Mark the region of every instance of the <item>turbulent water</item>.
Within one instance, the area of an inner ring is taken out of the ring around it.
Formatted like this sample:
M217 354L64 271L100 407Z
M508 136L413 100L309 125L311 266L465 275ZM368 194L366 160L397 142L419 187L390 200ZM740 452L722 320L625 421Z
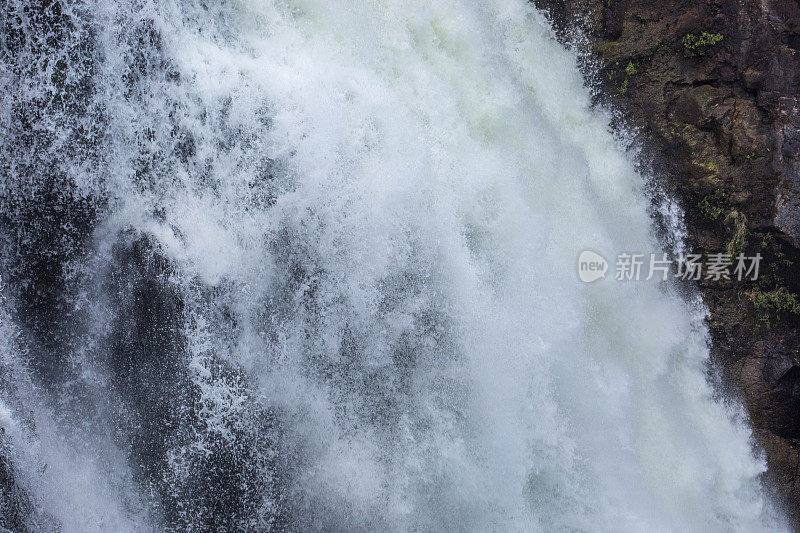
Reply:
M544 17L522 0L331 1L319 0L159 1L3 0L0 60L0 273L3 279L0 331L0 524L15 531L713 531L781 529L781 520L760 484L764 467L739 406L714 393L700 308L663 283L605 281L582 285L575 270L579 252L658 252L643 181L584 87L575 58L556 43Z

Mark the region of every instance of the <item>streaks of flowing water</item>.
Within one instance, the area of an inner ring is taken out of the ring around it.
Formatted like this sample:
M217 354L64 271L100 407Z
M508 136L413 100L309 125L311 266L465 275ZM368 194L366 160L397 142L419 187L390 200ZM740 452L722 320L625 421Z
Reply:
M573 57L557 45L543 17L523 1L286 1L85 3L8 1L3 54L3 236L9 312L1 318L14 339L4 346L4 401L0 414L20 488L37 510L38 529L60 523L67 530L475 530L700 531L780 528L758 481L765 465L751 450L750 432L738 406L717 399L706 377L706 335L695 308L656 283L583 285L573 270L579 251L657 250L640 178L587 95Z

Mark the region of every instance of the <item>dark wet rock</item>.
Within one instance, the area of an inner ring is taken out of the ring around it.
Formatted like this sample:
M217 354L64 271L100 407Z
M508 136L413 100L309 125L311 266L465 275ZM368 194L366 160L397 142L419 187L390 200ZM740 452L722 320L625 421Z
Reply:
M44 533L59 530L52 518L44 513L36 504L28 491L21 485L14 465L9 457L11 456L9 444L4 433L0 429L0 533L10 531L14 533Z
M28 517L32 515L32 505L26 493L19 487L15 478L14 470L9 459L3 453L3 447L0 443L0 531L9 530L16 532L30 531L27 524Z
M275 414L259 403L249 400L247 377L224 358L205 354L204 366L209 375L201 377L191 368L193 356L186 335L188 319L184 301L187 297L170 278L176 272L151 238L134 233L123 233L117 238L99 288L112 312L107 339L100 344L108 349L96 355L108 373L118 411L116 430L139 484L152 493L162 521L167 528L219 531L264 529L259 512L269 501L274 507L272 518L279 525L288 520L276 480L285 468L268 452L275 448L278 429ZM243 404L235 419L209 420L208 410L217 399L202 395L201 383L208 387L226 387L233 393L241 394ZM236 331L234 316L222 308L213 320L214 326ZM216 290L195 286L198 293Z
M700 287L710 310L709 323L712 339L712 355L722 369L731 391L740 395L749 411L757 438L768 457L770 476L797 515L800 508L800 338L799 330L800 254L800 1L790 0L692 2L682 0L535 0L535 4L549 13L560 39L570 40L575 27L582 27L588 36L590 60L584 62L590 81L598 90L598 98L622 111L628 123L639 131L656 172L684 205L690 244L698 254L730 251L764 255L762 278L757 282L702 282Z

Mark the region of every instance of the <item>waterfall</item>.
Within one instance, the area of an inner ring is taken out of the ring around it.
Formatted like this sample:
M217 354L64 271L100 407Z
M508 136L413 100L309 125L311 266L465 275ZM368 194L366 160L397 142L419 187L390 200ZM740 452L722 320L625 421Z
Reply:
M0 307L0 451L14 475L0 512L7 527L43 531L748 531L783 529L782 519L761 484L765 469L741 406L715 388L702 307L670 283L605 280L582 284L575 270L579 254L659 253L644 181L602 110L593 108L574 56L557 43L545 18L524 0L459 1L189 0L6 0L0 68L2 300Z

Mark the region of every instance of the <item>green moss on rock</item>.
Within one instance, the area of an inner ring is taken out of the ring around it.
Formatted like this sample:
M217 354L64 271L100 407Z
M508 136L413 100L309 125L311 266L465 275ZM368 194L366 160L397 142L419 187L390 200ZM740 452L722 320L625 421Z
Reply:
M705 55L708 49L714 46L724 39L724 35L717 33L711 33L704 31L698 34L688 34L683 37L681 41L683 48L684 56L688 58L697 57Z

